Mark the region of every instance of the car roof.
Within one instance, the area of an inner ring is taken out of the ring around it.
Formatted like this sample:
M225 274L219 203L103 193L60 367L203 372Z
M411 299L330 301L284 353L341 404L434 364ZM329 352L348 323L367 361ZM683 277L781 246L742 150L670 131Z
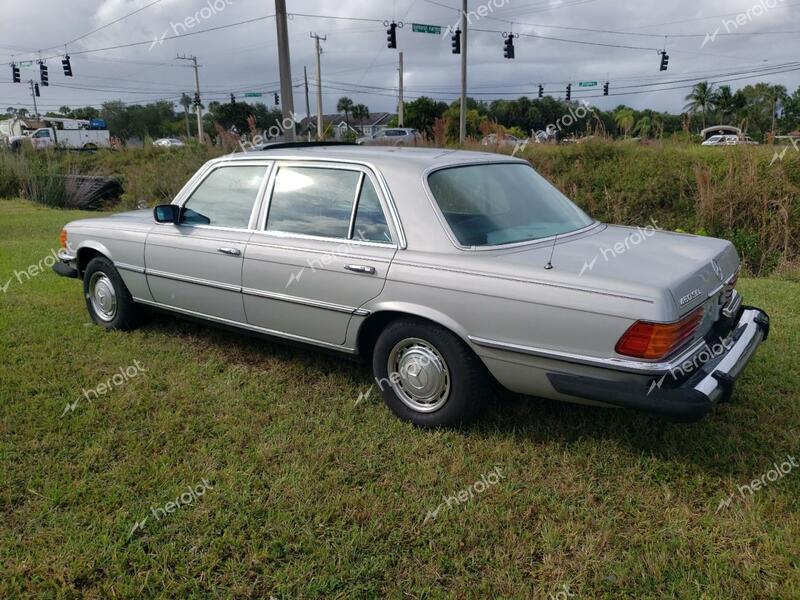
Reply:
M467 163L510 162L526 163L526 161L501 154L494 153L434 148L420 148L350 145L315 145L310 147L275 148L229 155L215 160L251 160L261 158L295 160L323 160L343 161L373 165L382 171L394 171L401 164L407 167L415 167L421 171L432 167L456 165Z

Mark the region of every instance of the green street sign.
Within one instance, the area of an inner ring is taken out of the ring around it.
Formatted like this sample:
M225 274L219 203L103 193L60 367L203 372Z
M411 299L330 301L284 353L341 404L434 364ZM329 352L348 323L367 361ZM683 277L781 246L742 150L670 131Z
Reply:
M579 87L595 87L599 84L598 83L597 81L588 81L584 82L579 82Z
M412 23L412 32L440 35L442 30L441 26L433 25Z
M33 61L22 61L19 63L20 67L26 68L34 66L33 65Z
M253 98L258 98L262 97L262 93L249 92L244 94L244 97Z

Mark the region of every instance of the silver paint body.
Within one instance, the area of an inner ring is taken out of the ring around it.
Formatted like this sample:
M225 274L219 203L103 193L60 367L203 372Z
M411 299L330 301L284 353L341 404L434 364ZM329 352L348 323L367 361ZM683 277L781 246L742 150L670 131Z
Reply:
M719 239L595 223L573 234L492 248L469 248L458 245L427 187L427 174L440 168L485 163L528 163L495 154L446 150L342 146L276 150L227 156L209 162L189 181L172 203L181 205L212 170L225 165L263 165L269 167L247 230L154 223L150 209L72 222L67 226L70 248L78 254L89 247L111 258L136 301L230 325L351 353L358 353L359 330L371 316L388 311L420 316L445 326L469 345L501 384L512 391L560 400L585 402L556 392L545 375L550 371L643 384L700 353L703 338L720 312L719 297L724 283L738 271L739 260L732 244ZM392 245L266 232L265 221L276 164L322 165L363 171L377 189L394 240ZM615 354L615 344L634 321L674 322L704 303L707 315L694 341L666 361L642 361ZM368 267L370 272L348 270L351 266ZM220 248L239 251L238 255L219 252ZM552 253L552 269L544 269Z

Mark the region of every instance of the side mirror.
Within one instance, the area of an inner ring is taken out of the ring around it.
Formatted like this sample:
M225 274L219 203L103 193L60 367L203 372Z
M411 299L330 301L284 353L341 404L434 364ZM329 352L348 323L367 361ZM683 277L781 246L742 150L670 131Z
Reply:
M176 224L179 222L180 214L180 207L173 204L165 204L163 205L159 205L154 208L154 218L157 223L171 223Z

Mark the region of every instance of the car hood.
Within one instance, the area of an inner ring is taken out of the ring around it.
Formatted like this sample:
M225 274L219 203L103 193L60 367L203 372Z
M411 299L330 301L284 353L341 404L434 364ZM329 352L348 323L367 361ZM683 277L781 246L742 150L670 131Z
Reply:
M142 209L140 210L130 211L99 217L78 220L71 222L67 225L67 229L78 228L107 228L111 229L130 228L140 230L143 228L149 228L154 225L153 213L152 209Z
M522 270L540 280L544 278L557 283L595 290L599 292L654 298L670 297L674 303L673 307L678 314L684 314L701 304L720 290L721 284L739 269L739 259L731 242L714 238L662 231L651 225L646 227L600 226L586 234L567 236L553 244L542 244L494 257L506 267L515 268L518 275ZM552 269L544 269L552 253Z

